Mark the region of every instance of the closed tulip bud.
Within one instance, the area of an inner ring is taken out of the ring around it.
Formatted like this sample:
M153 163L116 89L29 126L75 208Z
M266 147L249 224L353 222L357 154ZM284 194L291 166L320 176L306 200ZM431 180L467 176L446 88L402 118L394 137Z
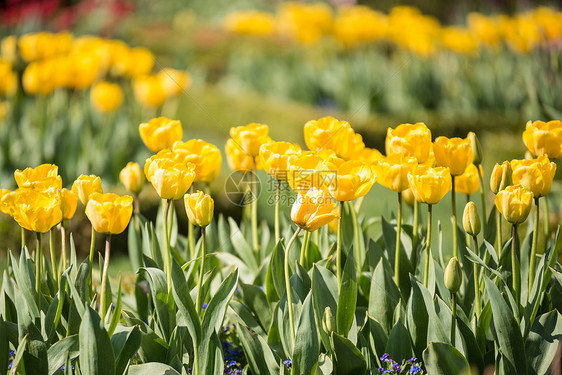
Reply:
M403 154L391 154L380 160L376 160L373 166L375 173L377 182L387 188L397 192L402 192L410 187L408 180L408 174L418 166L417 160L413 157L404 156Z
M473 161L473 154L471 144L469 139L453 138L449 138L441 136L437 138L433 144L433 148L436 166L441 167L448 167L452 176L458 176L463 174L466 169Z
M62 182L61 178L58 174L58 166L51 164L42 164L35 168L27 168L22 171L18 169L14 173L15 180L19 188L27 188L43 190L53 187L53 188L62 189Z
M288 180L288 172L290 167L301 154L301 150L300 146L286 142L274 142L262 145L260 149L260 158L266 172L276 179L286 181Z
M541 155L537 159L525 160L515 160L511 161L512 175L513 184L520 184L528 190L532 192L535 198L538 198L546 195L550 192L552 183L556 169L556 165L554 162L550 162L547 156Z
M475 167L477 166L473 164L470 164L462 175L455 177L455 191L461 194L465 194L469 195L474 194L478 192L480 188L480 181L477 168L481 168L480 169L482 173L482 166Z
M93 107L99 112L104 113L112 112L119 108L123 101L123 93L121 88L118 84L107 82L99 82L92 87L90 96Z
M61 198L61 207L63 219L68 220L74 216L77 206L78 197L70 190L64 188L60 190Z
M333 332L334 332L336 323L331 309L328 305L325 309L322 320L322 327L325 333L329 335Z
M73 193L78 196L83 205L86 206L88 202L90 195L95 192L100 193L104 193L101 185L101 181L100 177L93 175L81 175L73 184L72 189Z
M450 258L450 260L446 268L444 276L444 280L446 288L452 293L457 293L460 288L462 280L462 272L459 261L456 257Z
M480 219L478 215L477 208L475 203L471 201L466 204L463 214L463 227L466 233L472 236L476 236L480 233L481 229L481 224Z
M142 189L144 184L145 178L144 174L139 164L134 162L130 162L121 170L119 175L121 183L125 186L126 190L136 195L140 193Z
M150 181L158 194L163 199L170 199L177 200L184 196L187 191L191 186L195 178L195 164L182 162L168 157L168 154L173 154L172 152L165 150L150 158L146 162L144 170L148 181Z
M165 117L159 117L151 120L147 123L141 123L139 126L139 130L141 138L147 147L153 152L158 152L164 149L171 149L176 142L181 140L183 136L183 131L181 122L178 120L172 120Z
M179 159L195 164L195 181L210 182L214 181L218 175L221 167L222 159L221 153L217 146L204 141L200 139L193 139L186 142L176 142L173 147L173 151L177 154Z
M419 163L424 163L429 157L432 141L431 132L425 124L420 122L415 124L402 124L395 128L397 129L388 128L385 142L386 152L387 156L394 153L402 154L416 158Z
M200 191L195 192L197 193L187 194L185 195L184 200L186 212L190 222L194 225L202 227L206 227L211 221L213 216L214 208L214 200L208 195Z
M540 121L528 121L526 125L526 129L523 133L522 137L526 146L531 153L537 156L545 155L552 159L559 158L562 154L562 122L558 120L546 122Z
M121 196L111 193L103 194L95 192L91 195L86 208L86 214L96 232L110 234L120 234L125 230L129 223L132 215L133 207L133 198L127 195Z
M291 210L291 219L301 228L311 232L315 231L319 228L327 224L331 221L339 217L335 203L329 193L327 189L312 188L305 192L299 191L297 198Z
M342 159L337 158L332 160L337 169L335 175L336 179L336 183L330 186L330 190L337 201L348 201L356 199L365 195L368 193L375 182L375 176L371 167L362 161L356 160L345 161Z
M258 156L261 146L266 143L272 143L272 139L268 136L269 126L255 123L251 123L244 126L234 127L230 129L230 135L233 140L242 150L247 156L254 158Z
M431 168L423 165L414 169L408 173L408 177L409 185L416 200L421 203L432 204L436 204L451 190L452 184L451 176L448 168L440 167Z
M54 188L42 191L31 189L19 189L12 193L11 199L11 215L18 224L22 227L33 232L44 233L48 232L52 227L58 224L62 220L61 201L58 189Z
M505 189L507 186L511 185L511 177L512 173L511 166L510 162L504 161L501 165L497 163L494 167L490 179L490 184L491 190L495 195L500 191Z
M498 210L504 217L507 221L513 224L516 224L524 222L528 216L533 202L533 193L526 189L520 185L512 185L497 193L495 200L495 204Z
M482 162L482 152L481 145L478 139L478 138L474 132L469 132L468 137L470 141L473 155L473 159L472 163L477 166L479 166Z

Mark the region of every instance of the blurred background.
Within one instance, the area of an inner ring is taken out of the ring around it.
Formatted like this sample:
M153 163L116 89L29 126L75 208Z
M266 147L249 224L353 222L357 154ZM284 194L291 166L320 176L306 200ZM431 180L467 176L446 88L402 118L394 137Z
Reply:
M404 123L425 122L435 136L466 136L470 130L477 134L484 148L484 172L487 177L495 163L525 156L521 135L528 120L562 120L562 1L361 1L347 0L286 2L269 0L113 1L28 1L0 0L0 188L15 189L13 171L47 162L56 164L67 188L81 173L101 175L105 191L125 193L118 180L119 171L131 160L143 164L150 153L138 136L138 125L158 115L182 120L185 140L199 137L223 149L230 127L256 122L269 125L271 138L304 144L302 130L305 121L330 115L349 122L363 137L366 145L383 151L386 129ZM395 196L376 184L363 205L363 213L379 213L389 219ZM224 197L225 182L230 173L223 154L223 167L219 178L210 186L219 212L240 217L241 208ZM19 229L7 215L0 214L0 252L19 247ZM87 250L90 230L81 207L71 225L80 249ZM261 172L260 219L269 219L271 189L266 174ZM141 195L141 209L146 216L155 216L159 199L148 184ZM186 231L183 203L178 205L181 233ZM560 206L552 208L550 221L560 222ZM116 245L116 251L126 252L126 233ZM448 223L446 206L437 216ZM560 191L552 192L559 203Z

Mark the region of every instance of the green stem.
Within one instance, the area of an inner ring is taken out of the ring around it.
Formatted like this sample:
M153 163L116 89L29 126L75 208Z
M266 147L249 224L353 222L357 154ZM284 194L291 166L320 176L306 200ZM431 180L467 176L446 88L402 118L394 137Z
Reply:
M36 259L35 262L36 267L35 276L35 280L36 302L39 308L41 307L40 303L41 299L41 292L42 270L42 234L38 232L36 233L37 239Z
M306 264L308 256L308 251L311 234L311 232L307 231L305 231L304 236L301 247L301 251L299 261L300 265L306 268L305 264Z
M481 169L480 166L477 166L477 170L480 184L480 190L482 206L482 218L483 228L487 228L487 215L486 198L485 185L483 181L483 174Z
M66 245L66 233L65 222L64 219L61 223L61 262L62 266L61 267L61 271L65 270L67 266Z
M456 293L452 293L452 311L451 332L451 346L455 346L456 326L456 320L457 312L456 314L457 307L457 303L456 302L457 298Z
M401 192L398 192L398 202L397 221L396 238L395 261L395 267L394 271L395 275L395 281L398 288L400 288L399 274L400 272L400 254L401 238L402 216L402 196Z
M451 192L452 214L452 219L451 217L453 228L453 256L458 258L458 240L457 221L456 204L455 181L455 176L452 176L452 188Z
M478 317L480 314L481 309L480 294L479 275L478 268L476 264L473 264L474 287L475 299L475 321L477 321ZM473 238L473 242L474 250L475 254L479 254L479 248L478 243L477 236L472 236Z
M111 239L111 234L107 234L106 239L105 248L104 263L102 276L101 289L100 311L100 315L102 323L105 321L105 316L107 312L107 291L108 273L110 253Z
M171 252L169 239L168 234L168 213L171 200L163 200L164 207L163 224L164 235L165 245L164 259L165 267L165 272L167 276L168 292L171 292L172 283L171 280Z
M514 295L518 309L520 304L520 297L521 281L520 272L517 266L517 245L518 239L517 228L517 224L513 224L512 231L512 278Z
M253 172L252 176L253 182L252 184L253 200L251 204L251 217L252 237L253 249L257 256L259 251L258 230L257 210L258 208L257 181L256 162L254 159L253 168Z
M206 236L205 227L201 227L201 234L202 238L201 247L201 258L200 269L197 287L197 291L196 310L199 315L201 314L202 306L202 295L203 280L205 269L206 247Z
M21 247L22 249L25 248L26 244L26 235L25 230L22 226L21 228L21 242L22 246Z
M417 261L417 247L419 240L419 202L416 200L414 200L413 215L413 222L412 255L412 263L414 267L416 267Z
M188 219L188 243L190 259L194 259L195 257L195 247L194 230L194 226ZM193 185L192 185L189 190L190 193L193 193Z
M276 190L275 201L275 221L274 225L275 225L274 231L275 229L275 241L276 245L279 241L280 237L280 187L281 181L277 180Z
M53 230L52 228L49 232L49 244L51 263L51 268L53 276L53 278L55 281L58 286L58 273L56 259L56 255L54 249L54 241Z
M95 231L93 226L92 225L91 232L91 241L90 245L89 262L89 277L91 289L91 295L92 297L94 293L93 286L93 276L92 278L94 260L95 242Z
M498 260L501 259L502 252L503 248L502 231L502 216L499 211L500 210L496 210L496 243L498 258Z
M531 292L535 276L535 268L537 247L539 234L539 220L540 216L539 207L539 199L538 196L535 200L535 218L533 235L531 253L530 257L529 272L528 295L530 299L531 296Z
M286 287L287 303L289 314L290 327L291 339L291 344L290 348L291 352L294 345L295 337L295 328L293 316L292 295L291 293L290 280L289 258L291 245L292 245L297 236L300 233L301 229L300 226L295 232L288 244L285 252L284 265L285 287Z
M357 214L355 208L351 202L348 202L350 209L353 224L354 228L354 234L355 240L354 253L356 264L356 272L360 275L362 267L361 256L363 249L361 242L361 231L358 223Z
M427 232L426 253L425 266L424 281L424 285L427 289L428 285L429 267L429 266L431 254L431 243L432 221L432 205L428 203L428 217Z
M547 196L544 196L543 201L545 202L544 207L544 214L545 218L544 222L545 242L548 241L549 236L550 232L549 210L548 199L547 201Z
M343 211L344 213L343 205L343 201L340 201L340 213L338 221L337 235L336 248L336 271L338 287L338 293L341 286L342 275L341 248L341 237L343 217Z

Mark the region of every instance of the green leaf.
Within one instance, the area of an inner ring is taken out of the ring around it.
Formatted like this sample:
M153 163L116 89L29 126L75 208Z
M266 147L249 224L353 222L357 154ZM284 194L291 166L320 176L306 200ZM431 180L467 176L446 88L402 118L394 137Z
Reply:
M356 305L357 301L357 286L355 264L353 249L353 247L349 252L343 271L341 287L340 289L337 308L337 332L341 335L347 337L355 316Z
M258 319L263 329L266 330L270 327L272 316L272 311L269 305L266 295L262 289L254 285L240 283L243 295L244 302L252 312Z
M128 375L182 375L175 370L175 369L168 365L161 363L146 363L138 365L131 365L128 370Z
M562 339L562 314L554 310L540 316L534 323L525 344L526 352L529 359L529 374L535 375L543 374L547 374L550 367L555 357L558 348Z
M386 347L385 352L390 354L391 358L392 358L399 363L403 360L413 357L413 351L411 345L409 333L401 320L398 321L391 330Z
M144 266L143 259L143 240L142 229L146 223L146 219L142 215L138 213L134 213L133 217L130 224L128 228L128 252L132 267L135 270L143 266Z
M368 315L368 319L361 331L361 333L364 337L368 344L370 349L371 355L376 363L380 366L380 362L379 358L385 353L386 346L388 341L388 337L384 331L380 323L373 318Z
M380 260L373 274L369 300L369 314L377 320L381 324L387 335L389 335L394 323L394 311L396 307L400 305L400 293L392 277L393 273L389 269L385 269L384 259Z
M244 349L244 353L252 374L257 375L267 375L279 373L279 366L273 353L270 348L270 347L260 335L252 336L246 326L240 325L237 332L241 344Z
M198 345L202 339L202 334L201 321L197 312L189 291L185 277L180 267L176 262L172 262L172 283L173 287L172 290L174 299L180 313L183 314L189 333L193 341L193 345Z
M314 313L312 301L312 292L310 292L304 301L299 324L297 330L293 352L292 363L294 373L299 374L312 374L317 365L318 357L320 353L320 345L318 337L317 327L315 323Z
M486 287L489 297L492 310L492 317L499 346L504 357L510 364L514 370L523 373L527 373L527 367L524 343L518 324L514 317L513 313L503 298L497 287L488 277L484 277Z
M277 295L280 297L284 295L286 287L285 288L284 267L284 259L285 253L283 244L281 245L283 240L280 240L273 250L269 266L268 273L270 268L273 282Z
M115 365L115 374L120 375L124 373L129 362L134 356L140 348L142 341L142 334L138 326L133 327L120 327L111 337L111 342L116 360Z
M71 361L78 357L79 353L79 335L73 335L65 338L57 342L49 348L47 354L49 365L49 374L53 375L59 371L62 366L66 363L67 355Z
M412 293L416 293L422 296L428 316L428 321L427 342L436 341L445 342L449 341L450 334L447 331L438 316L436 311L433 299L429 291L420 283L416 279L411 279L416 282L412 282Z
M400 259L400 270L399 272L400 284L403 288L402 292L407 297L409 293L410 289L405 286L409 285L409 274L415 272L415 270L411 264L409 256L407 255L405 247L409 243L411 249L410 239L403 229L401 236ZM381 220L383 237L386 248L393 255L389 258L392 269L394 269L394 265L396 244L396 227L388 222L382 216Z
M167 342L169 339L172 331L175 326L175 313L173 309L170 305L170 297L168 293L167 278L164 272L156 268L146 267L139 270L141 272L146 272L147 280L150 286L152 299L158 318L158 322L164 338Z
M25 335L21 341L20 341L15 354L15 357L12 363L12 366L10 370L10 374L14 375L17 373L17 369L22 359L25 352L26 352L27 346L29 339L29 335Z
M348 339L332 331L331 340L332 348L334 352L334 365L335 369L334 374L338 375L355 374L364 374L367 369L365 358L363 356L356 346Z
M0 373L6 374L8 369L9 349L9 344L6 327L3 317L0 316Z
M108 333L110 337L112 336L115 329L121 318L122 300L122 298L121 275L119 278L118 284L117 299L114 310L113 311L108 329Z
M312 271L312 288L314 309L317 322L322 322L323 315L326 307L330 307L332 314L337 311L338 289L337 280L333 273L324 267L314 264ZM329 348L330 344L330 337L323 329L319 330L324 346Z
M413 276L410 276L411 282L413 287L410 296L407 307L406 324L409 334L411 337L415 354L420 357L427 344L428 319L428 315L423 296L421 292L420 288L414 287L416 282Z
M457 375L470 375L471 373L469 365L466 359L458 350L448 343L438 342L432 342L423 353L423 358L428 374L435 375L449 375L453 374Z
M259 268L255 258L255 255L251 247L247 242L237 224L233 219L229 217L228 221L230 225L230 242L233 245L236 252L252 272L255 273Z
M92 309L88 307L84 313L80 327L79 339L80 355L80 368L83 375L115 375L115 359L113 350L110 339L98 314Z

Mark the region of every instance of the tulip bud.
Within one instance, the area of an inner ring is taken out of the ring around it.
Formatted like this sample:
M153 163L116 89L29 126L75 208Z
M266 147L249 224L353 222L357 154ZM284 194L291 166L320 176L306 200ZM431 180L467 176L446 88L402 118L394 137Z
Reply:
M322 326L324 331L329 335L334 331L335 324L335 320L331 309L328 305L325 309L324 314L322 320Z
M200 191L195 192L197 193L189 194L185 194L184 201L187 215L191 223L198 226L203 227L207 226L211 221L213 216L214 208L214 200L208 195Z
M138 163L129 162L121 171L119 176L121 182L125 187L128 191L134 194L139 194L143 187L144 182L145 178L143 171Z
M495 165L491 175L490 182L491 191L496 194L500 191L504 190L507 186L511 185L511 176L512 172L510 163L508 161L504 161L501 165L497 163Z
M466 233L472 236L477 236L480 232L481 228L481 224L480 219L478 215L477 208L475 203L471 201L467 203L464 210L463 217L463 227Z
M444 276L444 280L446 288L452 293L456 293L460 288L462 280L462 273L459 261L456 257L450 258L450 260L446 268Z
M481 145L475 133L471 131L468 135L468 137L470 141L473 153L473 164L477 166L481 165L482 159L482 154Z

